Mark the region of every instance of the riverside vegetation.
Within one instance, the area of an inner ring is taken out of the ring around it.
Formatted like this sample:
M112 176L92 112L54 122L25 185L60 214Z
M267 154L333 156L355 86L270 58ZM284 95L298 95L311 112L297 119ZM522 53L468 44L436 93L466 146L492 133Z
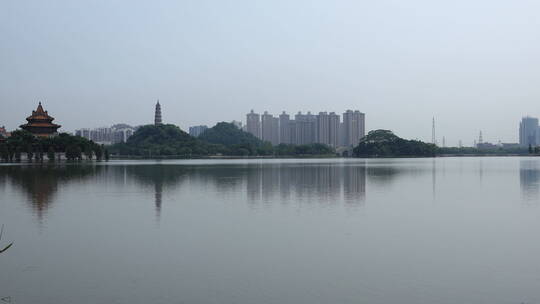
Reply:
M273 147L270 142L265 142L229 123L222 122L205 131L197 138L191 136L183 131L177 126L170 124L156 126L152 125L147 125L140 128L125 142L111 146L111 152L120 156L155 157L162 157L173 156L185 158L214 156L212 155L236 156L335 156L334 148L321 144L297 145L281 144Z
M433 157L437 155L438 149L436 145L430 144L415 140L407 140L399 137L389 130L376 130L374 131L370 131L360 142L358 146L354 148L353 152L356 157L426 157Z
M26 154L28 160L43 161L46 156L49 161L54 161L57 152L64 153L67 160L95 159L108 161L110 152L119 157L160 158L170 157L185 158L201 158L213 156L242 157L321 157L336 156L336 150L324 144L311 144L303 145L281 144L275 146L239 129L231 123L221 122L204 132L197 138L191 136L173 124L159 125L148 125L140 127L125 143L121 143L106 147L81 137L62 133L54 137L43 138L34 136L29 132L21 130L14 131L11 137L0 143L0 158L7 162L20 161L22 153ZM504 149L500 147L483 149L467 147L462 148L450 147L442 147L416 140L408 140L399 137L389 130L375 130L368 133L353 150L353 157L419 157L482 155L540 155L539 147L517 147Z
M37 137L26 131L22 130L16 130L4 142L0 142L0 158L5 162L21 161L23 153L26 154L26 159L30 161L42 161L46 158L50 161L55 161L55 156L59 153L64 153L67 160L81 160L83 156L87 159L93 159L94 155L99 160L104 158L108 160L109 152L105 147L85 138L71 135L66 133L62 133L57 136L51 137Z
M538 147L534 148L516 147L505 148L496 146L484 148L468 147L437 147L436 145L416 140L408 140L399 137L389 130L375 130L369 132L360 142L358 146L354 148L353 152L356 157L423 157L446 156L462 156L485 155L540 155L540 150Z

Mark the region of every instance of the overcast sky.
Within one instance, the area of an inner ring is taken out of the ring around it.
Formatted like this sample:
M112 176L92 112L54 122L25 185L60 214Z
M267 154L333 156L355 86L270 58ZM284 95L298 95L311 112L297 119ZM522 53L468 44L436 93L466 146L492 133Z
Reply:
M252 108L259 112L335 111L341 114L346 108L366 112L366 129L389 129L403 137L431 141L431 119L435 115L439 142L445 135L447 144L456 145L460 139L469 146L482 130L487 141L517 142L519 119L524 115L540 116L540 1L460 0L446 1L424 0L331 1L257 0L235 1L142 1L124 0L82 1L2 0L0 4L0 124L13 129L22 123L40 101L66 132L85 127L97 127L123 122L136 125L152 123L155 100L161 101L164 122L177 124L184 129L197 124L212 125L219 121L245 120L245 114Z

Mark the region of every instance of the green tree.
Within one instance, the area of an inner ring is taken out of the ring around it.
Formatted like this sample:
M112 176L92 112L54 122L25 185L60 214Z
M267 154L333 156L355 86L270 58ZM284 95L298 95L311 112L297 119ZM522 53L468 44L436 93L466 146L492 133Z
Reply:
M204 143L184 132L174 125L162 125L156 126L152 125L148 125L139 128L128 140L127 142L114 145L110 147L112 153L123 155L137 155L147 157L170 155L185 155L186 151L193 153L197 150L198 155L208 155L211 145Z
M17 162L20 162L22 157L21 157L23 149L21 146L17 146L15 149L14 157Z
M84 154L88 160L92 160L93 158L93 150L91 146L90 145L86 145L84 149Z
M32 161L33 155L34 155L33 150L32 144L31 143L27 143L26 148L26 152L28 161Z
M533 149L531 144L529 144L528 149L529 154L532 154L533 153Z
M97 160L100 161L102 159L103 153L102 149L103 145L102 146L96 145L94 148L94 152Z
M6 143L1 143L0 146L0 157L1 157L3 161L8 162L9 160L9 149Z
M106 147L104 151L105 160L108 161L109 161L110 155L109 156L109 151Z
M198 138L199 140L214 144L218 144L226 146L237 145L243 145L241 146L252 145L258 147L262 146L263 142L252 134L243 131L237 127L233 124L224 122L220 122L213 127L204 131Z
M36 153L35 157L36 161L43 161L44 152L43 147L43 146L40 141L40 143L38 143L36 149Z
M67 160L72 161L76 159L77 159L77 146L73 144L72 144L68 146L67 146L65 151L65 155Z
M397 136L388 130L377 130L371 131L360 142L358 146L354 148L353 152L356 157L396 157L411 156L432 157L436 155L437 151L437 147L434 145L415 140L407 140Z
M47 157L50 162L54 162L55 160L55 150L53 146L49 146L47 153Z

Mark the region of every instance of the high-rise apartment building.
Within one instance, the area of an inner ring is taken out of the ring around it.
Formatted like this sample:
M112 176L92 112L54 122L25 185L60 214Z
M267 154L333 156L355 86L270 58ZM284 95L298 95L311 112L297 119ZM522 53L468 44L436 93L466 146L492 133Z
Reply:
M329 135L329 139L328 145L335 148L339 146L340 146L340 141L339 143L340 135L339 129L340 125L340 116L335 113L336 112L331 112L329 115L329 131L328 129Z
M247 115L247 120L245 128L246 131L257 136L263 140L270 142L274 145L281 143L300 145L315 143L321 143L332 147L347 146L356 146L359 142L361 138L365 136L365 114L358 111L348 110L344 115L343 123L340 122L340 116L333 112L321 112L317 115L313 115L309 111L306 115L299 111L293 119L284 111L280 114L278 118L266 112L261 116L252 110Z
M273 144L271 145L275 145L279 144L279 119L274 117L266 111L261 117L261 140L269 142Z
M320 143L325 144L334 148L340 146L340 135L339 131L340 125L340 116L333 112L329 114L326 112L320 112L317 118L317 142Z
M208 126L204 125L197 125L199 126L195 126L189 127L189 135L194 136L192 137L197 137L201 135L204 131L208 129Z
M315 143L317 134L316 128L317 120L316 116L311 114L311 112L306 113L308 114L303 114L299 111L295 116L295 120L296 124L295 129L296 134L295 135L295 140L292 144L301 145Z
M274 145L278 145L280 142L280 137L279 122L280 122L278 117L274 117L272 118L272 122L271 131L272 129L271 136L271 143Z
M528 117L523 117L520 123L519 130L519 142L521 146L530 146L528 145L534 146L539 145L540 141L538 137L540 137L539 127L537 118L526 116Z
M252 111L246 115L246 130L249 134L250 133L258 138L261 138L261 126L260 115L256 113L254 113L254 110L250 110Z
M280 139L279 141L280 143L289 144L291 143L291 132L290 121L290 117L284 110L279 116Z
M135 130L135 128L125 124L120 124L110 127L104 127L92 129L86 128L75 130L75 135L80 136L93 141L99 144L105 144L107 145L117 143L126 142L130 136L132 136Z
M330 141L329 122L329 116L327 112L319 112L319 114L316 119L317 120L316 124L317 132L317 142L323 144L330 145Z
M352 147L356 146L365 135L365 114L358 111L347 110L343 115L343 122L345 142L345 146L352 146Z

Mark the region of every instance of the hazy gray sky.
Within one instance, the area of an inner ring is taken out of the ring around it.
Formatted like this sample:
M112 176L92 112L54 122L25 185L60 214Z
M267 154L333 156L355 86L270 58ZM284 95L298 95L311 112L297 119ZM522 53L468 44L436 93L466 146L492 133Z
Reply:
M404 137L431 140L431 117L436 116L439 141L445 135L448 144L457 144L459 139L469 145L483 131L485 140L516 142L519 119L525 114L540 116L540 1L465 0L443 1L426 0L328 1L255 1L135 1L131 0L75 1L43 1L3 0L0 4L0 123L12 130L23 122L40 100L67 132L82 127L97 127L122 122L133 124L152 123L155 100L160 98L165 122L177 124L183 129L196 124L212 125L218 121L245 120L245 114L252 108L260 112L335 111L340 113L349 108L366 112L367 130L381 128L390 129Z

